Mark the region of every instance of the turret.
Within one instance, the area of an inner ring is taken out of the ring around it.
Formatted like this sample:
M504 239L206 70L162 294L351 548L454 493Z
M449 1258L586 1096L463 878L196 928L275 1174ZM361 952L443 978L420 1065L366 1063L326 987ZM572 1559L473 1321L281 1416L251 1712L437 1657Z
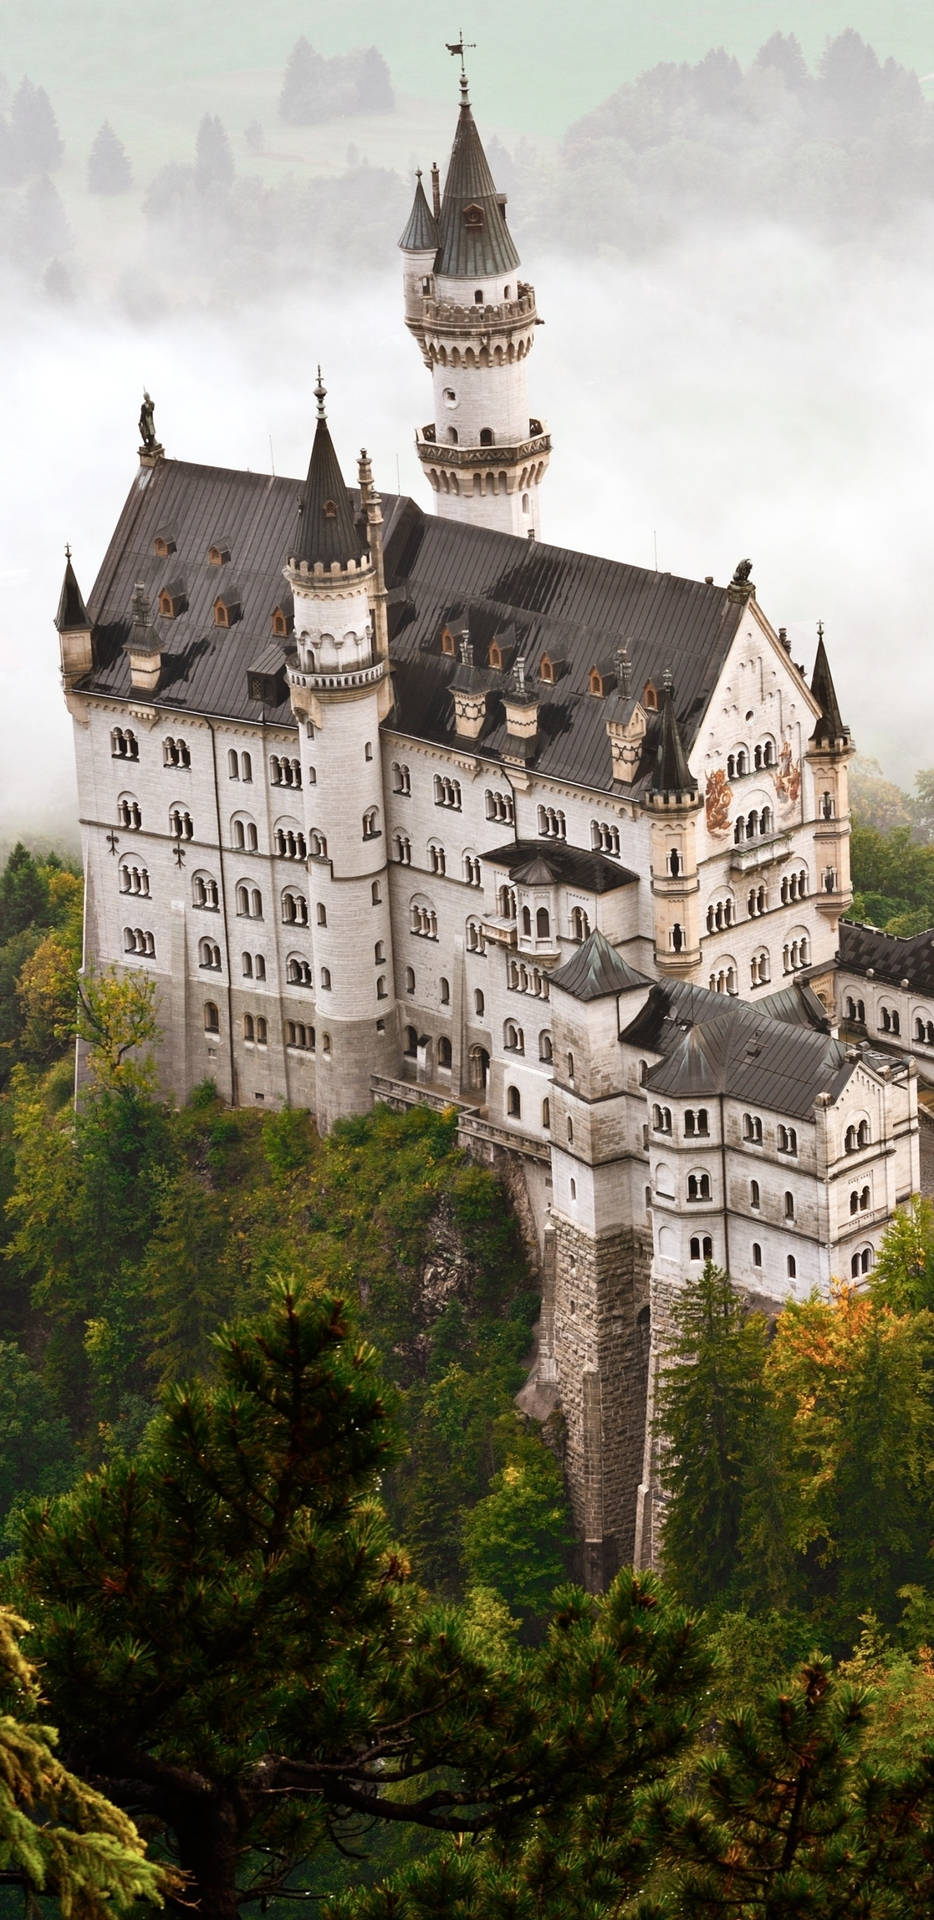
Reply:
M807 747L807 758L813 781L816 822L814 836L816 863L816 902L822 912L836 922L852 903L848 785L848 761L854 749L849 729L842 720L823 638L823 628L819 624L817 649L810 690L821 711Z
M390 702L388 657L379 643L373 605L380 609L381 573L369 541L378 546L381 517L366 455L361 456L363 518L355 519L328 430L320 372L317 385L318 419L307 479L300 501L296 533L285 574L293 592L296 658L288 673L291 702L303 739L305 826L309 849L307 902L313 965L316 1029L316 1113L321 1129L369 1105L371 1072L396 1069L395 1000L379 726Z
M93 668L93 628L72 564L70 546L66 546L66 567L55 622L59 637L62 676L66 693L70 691L77 680Z
M651 785L644 802L652 821L652 890L655 924L655 960L660 972L688 976L700 964L699 882L696 848L696 823L703 801L685 754L674 705L672 677L667 671L664 676L658 747Z
M521 280L519 257L505 218L506 198L495 187L471 110L466 77L462 72L459 117L440 206L430 208L418 174L412 210L401 239L406 321L433 376L434 420L416 431L416 446L442 515L534 538L539 534L539 489L550 456L550 439L541 421L529 415L525 367L538 321L533 288Z

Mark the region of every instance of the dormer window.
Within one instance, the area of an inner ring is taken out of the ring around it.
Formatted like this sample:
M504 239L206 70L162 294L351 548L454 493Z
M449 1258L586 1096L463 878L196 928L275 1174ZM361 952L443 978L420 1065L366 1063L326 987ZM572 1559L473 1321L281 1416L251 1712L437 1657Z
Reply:
M451 657L455 657L456 649L454 637L447 626L442 629L441 640L441 648L442 654Z
M483 230L484 222L484 213L482 207L475 203L470 203L463 209L463 220L466 229L473 231ZM478 290L478 291L482 299L482 290Z
M153 542L153 551L159 558L165 558L176 551L176 541L174 533L167 529L163 529L156 533Z
M275 607L272 616L272 629L274 636L281 638L287 637L290 631L290 615L281 607Z
M160 616L164 618L175 618L186 610L188 603L183 581L177 580L167 584L159 593L158 604Z
M502 671L503 667L503 659L502 650L498 641L494 640L490 645L488 659L488 663L491 669Z
M546 653L542 658L540 664L540 679L547 684L554 684L555 678L555 670L554 663Z
M594 666L590 671L588 682L590 694L603 699L610 689L608 681L598 667Z
M652 682L648 680L643 690L642 703L645 708L650 711L658 711L658 697L657 692Z
M324 517L330 520L336 519L337 515L337 506L335 501L331 499L327 499L324 503L323 511Z
M228 628L240 619L241 611L239 594L232 590L226 594L218 596L214 603L213 611L215 626L222 628Z
M230 542L224 539L217 539L210 545L208 555L209 565L219 566L230 561Z

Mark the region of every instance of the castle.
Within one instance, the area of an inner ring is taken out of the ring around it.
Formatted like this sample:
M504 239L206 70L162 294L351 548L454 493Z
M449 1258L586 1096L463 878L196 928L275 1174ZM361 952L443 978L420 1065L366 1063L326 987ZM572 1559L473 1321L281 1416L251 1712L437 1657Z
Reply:
M748 1290L772 1302L869 1271L885 1222L919 1185L917 1066L903 1043L934 1060L934 1023L922 980L901 951L879 978L852 928L841 960L840 922L850 902L847 732L821 636L809 681L760 607L746 560L726 583L696 582L545 545L539 505L552 445L545 424L529 413L527 378L538 316L461 81L459 118L443 190L433 168L430 201L419 178L402 243L404 316L432 378L434 420L415 435L436 511L378 492L365 452L349 489L333 447L319 374L314 439L305 483L167 459L145 400L138 471L87 604L69 555L57 618L65 694L74 723L86 886L85 966L141 971L157 983L162 1085L178 1099L209 1077L230 1103L306 1106L323 1129L377 1100L458 1107L463 1142L503 1167L537 1235L546 1285L537 1394L566 1416L568 1478L590 1586L658 1553L651 1387L677 1287L711 1257Z

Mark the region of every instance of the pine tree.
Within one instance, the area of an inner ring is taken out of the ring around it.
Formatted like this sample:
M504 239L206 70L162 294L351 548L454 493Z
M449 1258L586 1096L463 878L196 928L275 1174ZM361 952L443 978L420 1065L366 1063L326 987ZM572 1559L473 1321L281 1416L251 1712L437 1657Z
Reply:
M215 188L229 188L233 183L235 175L233 156L228 136L218 116L205 115L200 123L196 143L195 182L198 189L203 192Z
M161 1906L163 1892L178 1882L144 1857L144 1847L133 1821L68 1770L54 1752L56 1733L37 1719L42 1706L34 1668L23 1652L21 1640L27 1624L7 1608L0 1608L0 1878L5 1885L21 1888L33 1910L39 1911L38 1896L54 1897L65 1920L106 1920L111 1915L138 1911L139 1900Z
M305 37L301 36L293 47L286 67L278 108L280 118L290 125L312 124L325 116L327 87L326 72L328 63L318 54Z
M701 1706L707 1666L697 1629L648 1577L621 1576L603 1601L566 1589L541 1649L514 1651L505 1632L487 1650L471 1617L425 1607L388 1540L373 1488L392 1450L371 1353L354 1343L341 1301L280 1279L265 1317L218 1337L218 1384L172 1389L137 1461L119 1458L66 1495L28 1508L9 1581L36 1613L36 1650L66 1753L74 1749L114 1798L140 1809L189 1877L182 1905L209 1920L233 1920L240 1897L256 1902L274 1894L351 1817L415 1825L437 1834L489 1834L489 1846L466 1849L462 1865L476 1888L488 1871L508 1885L514 1844L528 1840L522 1871L543 1895L550 1880L611 1866L617 1882L635 1888L646 1862L637 1794L683 1746ZM601 1845L582 1853L583 1839L597 1833Z
M724 1598L737 1572L745 1484L757 1431L761 1431L766 1406L762 1378L766 1347L766 1323L760 1314L751 1314L725 1272L708 1261L701 1275L684 1283L675 1307L675 1331L659 1388L658 1427L663 1446L662 1475L668 1497L663 1546L666 1579L698 1605Z
M37 863L24 845L18 841L8 858L6 866L0 878L0 943L4 943L33 923L47 925L48 905L48 889Z
M128 191L132 184L132 170L125 148L114 132L109 123L105 121L98 131L89 153L87 175L88 190L93 194L112 196Z
M53 110L44 88L34 86L28 78L24 78L13 98L10 116L10 127L18 178L50 174L60 166L64 155L64 146L59 134Z

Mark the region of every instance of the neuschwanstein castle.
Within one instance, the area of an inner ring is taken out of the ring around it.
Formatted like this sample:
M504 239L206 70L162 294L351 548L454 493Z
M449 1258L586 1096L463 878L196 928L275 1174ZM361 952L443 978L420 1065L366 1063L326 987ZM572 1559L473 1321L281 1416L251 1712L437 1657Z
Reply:
M209 1076L231 1103L307 1106L322 1129L377 1100L456 1106L464 1143L502 1166L536 1228L546 1285L537 1400L560 1405L567 1423L567 1470L590 1583L598 1587L621 1561L653 1558L657 1507L647 1436L655 1361L677 1287L710 1256L751 1292L773 1301L867 1272L887 1220L919 1185L918 1069L934 1074L934 972L930 946L840 925L850 900L847 764L852 750L821 637L809 679L759 605L746 560L725 583L684 579L550 546L540 538L540 503L552 442L527 393L538 312L484 154L465 81L445 183L418 184L402 243L404 317L432 381L433 419L415 434L434 509L379 493L365 452L349 486L331 440L322 382L306 483L169 459L158 442L147 396L137 474L87 604L69 558L57 619L65 694L74 723L86 880L85 966L142 970L157 982L163 1085L179 1099Z

